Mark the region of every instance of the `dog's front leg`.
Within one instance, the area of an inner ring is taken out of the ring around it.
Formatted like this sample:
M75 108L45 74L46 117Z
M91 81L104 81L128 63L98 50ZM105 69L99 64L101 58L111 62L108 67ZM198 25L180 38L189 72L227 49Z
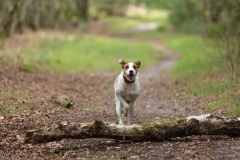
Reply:
M120 100L116 97L115 96L116 106L116 111L119 118L119 124L122 125L123 125L123 123L121 111L121 104Z
M129 109L129 105L127 103L122 97L121 95L117 94L116 95L117 97L125 109Z
M131 125L131 121L132 121L134 115L135 105L136 100L138 96L134 97L131 101L129 105L128 117L128 121L127 125Z

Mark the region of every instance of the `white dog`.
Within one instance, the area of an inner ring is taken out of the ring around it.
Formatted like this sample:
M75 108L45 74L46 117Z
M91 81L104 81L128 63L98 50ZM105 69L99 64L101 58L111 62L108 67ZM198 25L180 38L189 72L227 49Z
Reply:
M119 124L123 124L122 116L121 111L123 106L124 112L124 116L127 117L128 115L128 125L131 125L131 121L133 118L136 101L137 98L140 94L141 89L139 84L138 77L138 68L140 68L140 61L132 62L127 62L121 59L117 61L120 63L120 64L122 68L122 72L121 73L116 79L114 86L115 91L116 111L119 118Z

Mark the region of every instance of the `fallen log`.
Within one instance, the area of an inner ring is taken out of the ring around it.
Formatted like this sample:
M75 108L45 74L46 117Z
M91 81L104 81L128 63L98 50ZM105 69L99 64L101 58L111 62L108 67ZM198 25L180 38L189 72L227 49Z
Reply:
M25 143L43 143L53 141L57 141L61 140L65 138L82 139L91 138L107 138L119 140L144 141L158 141L165 140L171 138L177 137L181 137L193 135L221 135L236 136L240 136L240 117L223 117L207 114L206 115L194 116L190 116L186 118L172 118L163 120L156 122L145 123L140 125L119 125L111 123L107 123L100 120L96 120L91 123L71 123L63 122L57 125L58 126L53 126L48 129L39 129L27 130L25 138Z

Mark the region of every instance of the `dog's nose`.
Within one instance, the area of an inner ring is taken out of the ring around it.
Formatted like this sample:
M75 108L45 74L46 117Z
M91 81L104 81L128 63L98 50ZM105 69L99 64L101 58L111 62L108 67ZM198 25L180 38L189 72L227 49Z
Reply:
M128 71L130 72L131 75L133 72L133 70Z

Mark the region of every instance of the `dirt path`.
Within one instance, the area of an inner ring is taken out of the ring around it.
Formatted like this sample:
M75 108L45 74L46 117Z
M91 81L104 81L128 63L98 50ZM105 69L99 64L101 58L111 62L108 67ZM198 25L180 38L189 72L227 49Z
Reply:
M166 48L161 42L147 41L143 42L151 45L158 51L162 54L162 58L156 61L156 65L145 68L140 72L140 81L143 88L143 90L144 94L139 98L139 104L141 104L142 108L138 108L141 110L146 113L152 114L156 114L161 117L171 116L175 116L178 111L179 114L180 108L175 105L177 104L173 104L174 100L174 95L173 91L169 91L173 93L169 93L168 88L169 84L169 80L172 80L168 77L168 73L173 66L176 61L179 57L179 55L178 54L173 52ZM166 99L164 98L160 98L167 94L170 97ZM152 94L155 94L153 92L157 95L153 96Z
M47 129L50 125L56 124L62 121L75 122L89 122L99 118L105 121L113 122L117 123L117 117L115 111L113 85L115 78L120 72L107 73L105 72L61 74L45 70L37 70L31 73L19 71L18 66L13 66L9 63L1 64L0 83L1 92L6 91L11 93L13 91L21 93L24 96L15 95L7 96L1 99L0 106L1 113L6 116L0 116L0 159L237 159L240 155L239 149L240 143L239 138L233 138L222 136L194 136L183 138L176 138L161 142L143 142L139 143L125 142L116 142L110 139L93 139L79 140L67 139L57 142L52 142L44 144L24 144L20 137L24 138L25 130L33 128L43 128ZM202 101L197 99L189 100L184 99L185 90L178 90L178 84L169 77L168 72L178 58L178 54L172 52L163 46L161 42L151 41L145 41L163 53L163 57L156 61L156 65L144 69L140 71L140 82L142 86L142 93L138 101L137 115L135 116L134 123L141 123L158 120L167 117L183 116L193 114L200 114L205 111L200 109ZM61 107L58 103L59 98L69 99L75 103L74 109L66 109Z

